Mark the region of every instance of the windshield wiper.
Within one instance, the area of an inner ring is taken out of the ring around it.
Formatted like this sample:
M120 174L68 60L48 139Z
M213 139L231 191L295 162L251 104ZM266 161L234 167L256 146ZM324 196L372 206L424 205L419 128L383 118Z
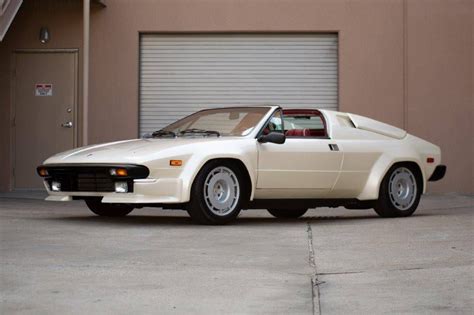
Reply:
M220 137L220 133L218 131L210 130L199 129L195 128L190 128L192 129L186 129L179 132L180 135L191 134L200 134L215 135L218 137Z
M159 130L152 133L152 137L164 137L162 136L176 137L176 135L173 131L163 130Z

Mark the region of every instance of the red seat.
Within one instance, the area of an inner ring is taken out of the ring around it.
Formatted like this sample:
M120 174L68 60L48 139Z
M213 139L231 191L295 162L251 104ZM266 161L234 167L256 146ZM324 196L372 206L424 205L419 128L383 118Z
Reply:
M311 129L310 131L310 135L313 137L325 137L326 135L325 130L323 129Z
M310 130L308 129L291 129L286 132L286 136L291 137L306 137L310 136Z
M323 129L291 129L286 132L286 136L289 137L325 137L326 135L325 130Z

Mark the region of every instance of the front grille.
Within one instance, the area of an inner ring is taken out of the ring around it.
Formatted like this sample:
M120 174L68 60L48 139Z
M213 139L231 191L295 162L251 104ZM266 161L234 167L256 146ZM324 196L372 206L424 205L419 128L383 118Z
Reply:
M95 173L78 173L76 174L72 174L57 176L52 177L52 180L59 181L61 184L61 191L73 191L106 192L114 192L114 181L107 174Z
M127 178L126 179L114 178L109 174L109 167L63 167L59 168L48 168L49 175L47 179L50 188L53 181L59 182L61 185L61 191L70 192L115 192L115 181L126 181L128 184L128 191L133 193L133 179Z
M102 174L94 174L87 173L83 174L78 174L77 181L77 191L97 191L101 192L112 191L114 190L114 183L111 178Z

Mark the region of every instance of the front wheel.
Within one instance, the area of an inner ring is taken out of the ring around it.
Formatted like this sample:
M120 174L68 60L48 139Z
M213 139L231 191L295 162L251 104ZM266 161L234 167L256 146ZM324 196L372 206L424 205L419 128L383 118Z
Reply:
M268 212L272 215L277 218L287 218L285 219L294 218L298 218L306 213L308 209L268 209Z
M387 173L381 184L378 201L377 200L374 208L377 214L382 217L406 217L412 215L418 207L422 191L422 185L421 178L413 167L402 165L394 165Z
M191 191L191 199L187 207L187 211L193 220L201 224L225 224L231 222L237 217L241 210L242 202L248 197L244 184L244 178L241 169L232 163L214 161L205 165L198 174L193 184Z
M100 216L113 217L122 217L128 215L132 210L133 212L134 207L129 205L123 204L103 203L101 202L102 198L87 198L85 200L86 204L91 211L95 214Z

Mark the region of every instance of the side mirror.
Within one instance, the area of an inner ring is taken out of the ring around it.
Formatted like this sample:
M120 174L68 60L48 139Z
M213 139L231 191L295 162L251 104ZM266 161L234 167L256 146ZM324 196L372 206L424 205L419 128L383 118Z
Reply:
M270 132L270 133L266 135L262 135L256 140L261 143L270 143L281 144L285 143L286 139L286 135L285 137L284 133L276 132Z

